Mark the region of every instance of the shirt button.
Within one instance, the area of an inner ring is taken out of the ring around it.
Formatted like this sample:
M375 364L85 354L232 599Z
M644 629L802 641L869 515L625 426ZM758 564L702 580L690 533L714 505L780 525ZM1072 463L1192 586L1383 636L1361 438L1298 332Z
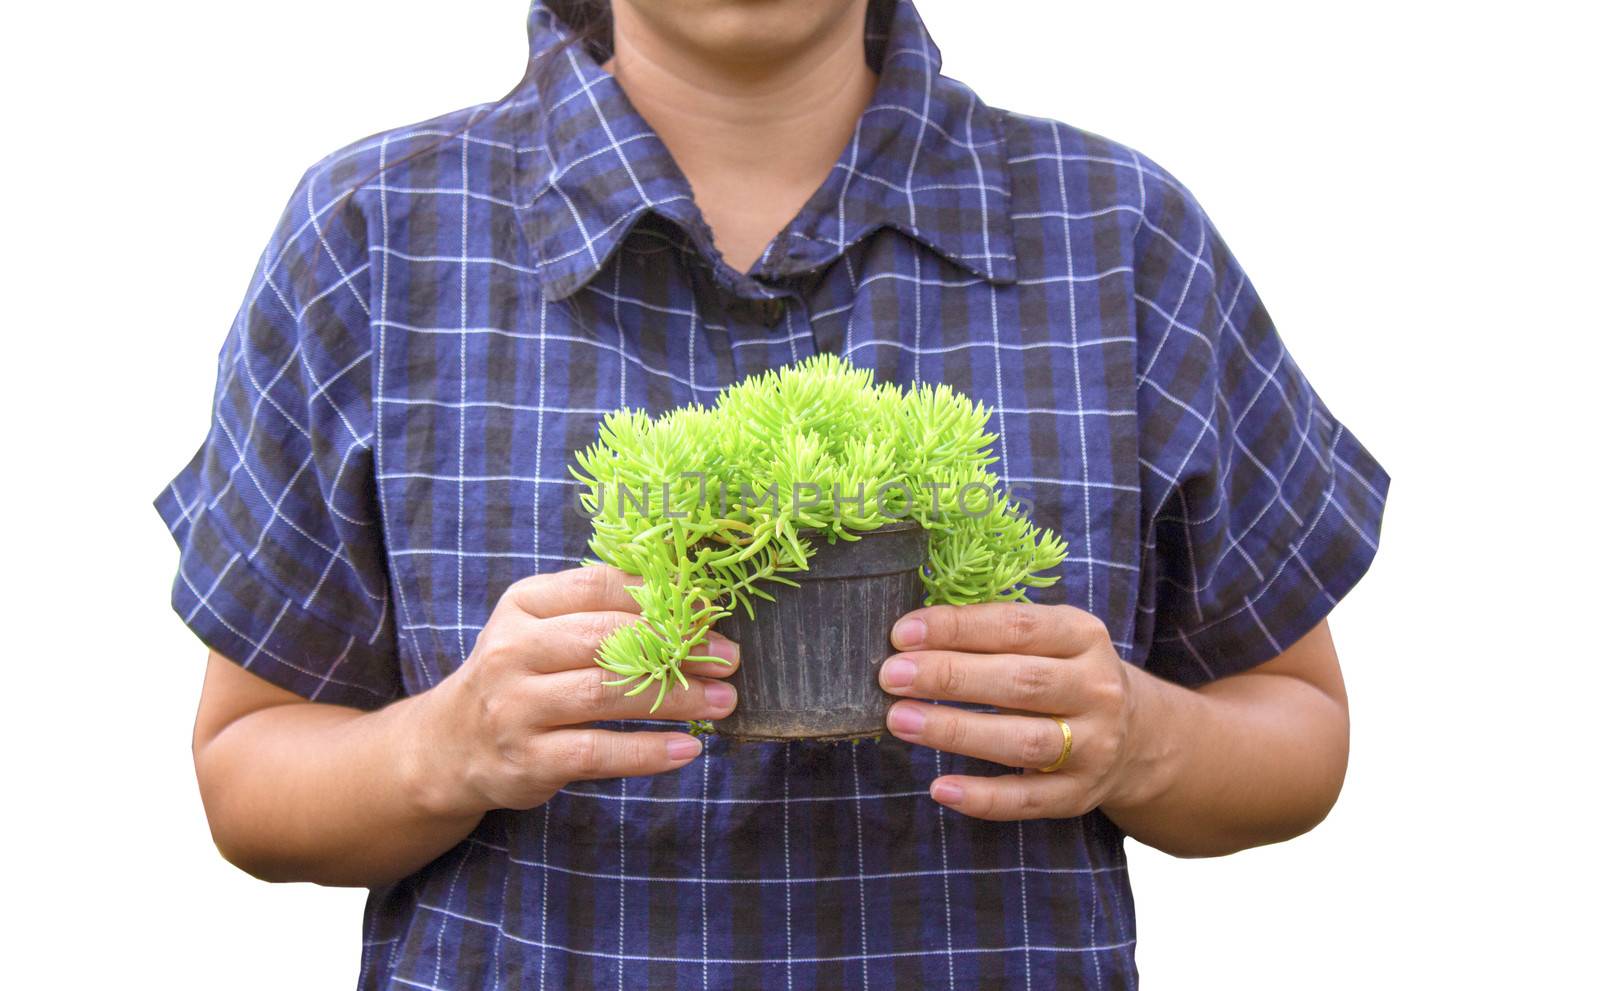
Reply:
M774 327L782 318L786 308L785 301L780 298L770 298L761 301L757 310L760 319L767 327Z

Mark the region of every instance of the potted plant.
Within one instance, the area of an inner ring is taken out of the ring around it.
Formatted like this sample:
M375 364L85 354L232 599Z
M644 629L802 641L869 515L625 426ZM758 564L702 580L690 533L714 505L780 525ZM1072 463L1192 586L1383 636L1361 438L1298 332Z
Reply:
M601 642L597 661L635 694L655 687L657 706L674 683L685 685L683 662L717 660L695 652L713 627L741 644L741 666L732 677L741 702L715 730L740 739L842 739L881 733L890 698L877 687L876 669L892 651L888 635L897 617L918 605L1019 599L1029 588L1050 585L1067 549L1059 537L1028 520L1023 501L997 487L986 408L947 386L875 384L871 374L829 353L743 380L723 390L709 408L695 403L652 416L624 408L603 417L596 442L575 455L581 505L593 524L590 548L597 559L643 578L631 589L643 621L620 628Z

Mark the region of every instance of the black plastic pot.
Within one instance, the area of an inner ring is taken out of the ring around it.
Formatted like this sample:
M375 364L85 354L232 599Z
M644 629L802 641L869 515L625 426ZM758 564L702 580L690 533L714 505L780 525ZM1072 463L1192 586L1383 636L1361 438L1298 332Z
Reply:
M814 553L807 571L784 573L797 587L768 582L764 588L775 600L755 600L753 621L741 607L713 627L740 645L741 665L728 679L739 691L736 711L714 725L719 733L738 740L849 739L884 732L887 709L894 699L878 687L877 669L894 650L888 637L897 618L922 604L924 589L918 571L927 558L927 533L916 523L895 523L861 535L860 540L827 543L825 537L813 538Z

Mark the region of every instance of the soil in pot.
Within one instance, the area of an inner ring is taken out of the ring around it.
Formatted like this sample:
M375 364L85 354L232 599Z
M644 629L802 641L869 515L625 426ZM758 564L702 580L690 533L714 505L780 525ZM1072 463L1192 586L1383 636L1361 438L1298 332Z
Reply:
M717 732L737 740L848 739L884 733L887 710L893 700L878 685L878 667L895 651L888 637L897 618L921 605L925 592L919 572L927 557L927 533L918 523L895 523L861 535L859 540L828 543L823 536L812 536L814 551L807 571L784 573L796 586L768 582L764 587L774 600L756 599L754 620L740 608L713 627L740 644L741 664L729 679L740 695L735 712L714 724Z

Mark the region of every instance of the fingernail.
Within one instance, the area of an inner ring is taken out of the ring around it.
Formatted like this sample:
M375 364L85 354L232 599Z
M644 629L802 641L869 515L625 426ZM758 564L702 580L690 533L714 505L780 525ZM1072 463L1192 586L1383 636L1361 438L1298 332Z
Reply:
M931 797L942 804L949 805L959 804L964 797L964 791L960 786L947 782L936 782L931 789Z
M674 737L667 743L666 748L669 759L677 761L690 759L700 754L702 750L702 743L697 738L684 736L685 737Z
M736 691L732 686L720 681L713 681L706 684L704 690L704 696L708 705L718 709L731 709L736 699Z
M908 618L898 621L892 631L891 638L896 647L903 649L907 649L922 645L926 634L926 625L922 620L914 618Z
M706 654L717 657L730 662L738 660L739 654L739 648L737 643L726 638L712 635L708 637L704 645Z
M903 658L894 658L885 662L882 671L882 681L887 689L897 689L909 687L913 683L917 670L916 662Z
M891 708L888 717L888 724L891 730L900 733L915 735L920 734L926 723L926 716L918 706L901 704Z

